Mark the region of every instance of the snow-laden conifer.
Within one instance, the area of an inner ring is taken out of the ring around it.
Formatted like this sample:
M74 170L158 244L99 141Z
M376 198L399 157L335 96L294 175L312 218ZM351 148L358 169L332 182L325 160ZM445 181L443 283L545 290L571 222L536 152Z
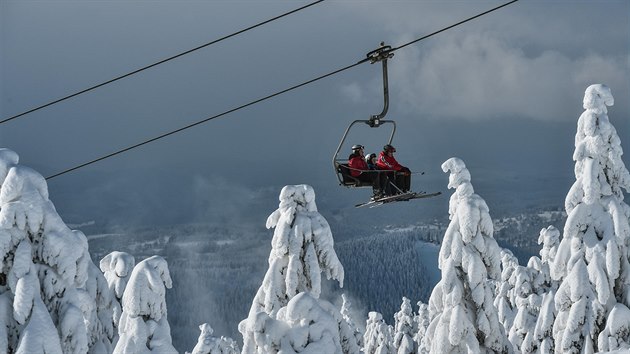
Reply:
M87 329L89 341L90 353L112 353L117 337L117 331L114 324L113 311L117 304L114 293L110 289L104 276L99 270L94 263L90 261L88 270L89 274L85 290L80 292L81 296L96 300L94 306L85 311L85 322Z
M415 327L417 331L413 339L418 349L418 353L428 353L428 350L424 347L423 343L426 332L430 322L429 314L428 305L420 301L417 303L418 311L415 317L414 316Z
M90 279L93 264L89 255L87 239L80 231L70 230L61 219L50 200L45 179L36 171L18 164L19 156L9 149L0 149L0 257L2 261L0 268L0 329L0 352L23 353L86 353L90 350L111 346L109 335L111 331L105 315L108 300L107 289L99 285L99 279Z
M604 85L590 85L586 90L583 103L584 111L578 120L574 155L576 180L566 197L565 208L568 215L563 234L552 269L552 276L561 283L554 297L557 314L554 324L555 352L571 353L590 352L610 349L611 338L615 338L614 342L628 342L628 332L623 332L625 326L619 326L613 321L609 321L609 317L614 308L617 313L625 313L628 305L628 274L629 270L627 245L630 235L630 207L623 202L623 191L630 191L630 175L621 158L623 153L620 140L607 115L607 107L615 103L610 89Z
M286 306L277 311L275 318L262 311L257 313L255 318L241 322L241 327L248 326L244 328L252 335L253 339L247 348L243 348L243 353L269 354L321 353L342 354L359 353L359 348L355 346L353 351L345 351L341 344L343 341L340 334L352 335L351 331L336 308L331 303L319 299L306 292L302 292L293 297Z
M201 332L197 343L192 352L186 354L237 354L241 352L236 342L230 338L223 337L217 338L212 335L214 331L210 325L205 323L199 326Z
M394 318L395 322L394 327L394 331L393 346L398 354L408 354L415 353L417 350L413 337L417 332L417 328L415 328L413 320L414 316L410 300L405 297L403 297L400 311L394 314Z
M364 343L363 354L397 354L396 348L393 345L392 328L386 324L381 314L373 311L368 313L368 318L366 324L366 330L364 336Z
M133 269L123 296L123 309L118 328L119 338L113 353L122 354L161 353L159 354L178 353L172 345L169 324L167 318L166 289L173 287L167 263L162 257L152 256L137 264Z
M266 228L275 228L269 260L269 268L251 306L248 318L239 323L239 330L243 335L243 353L268 353L271 349L264 347L279 342L281 338L269 338L269 334L262 334L270 327L276 327L279 309L286 307L297 294L308 293L308 297L318 300L321 290L321 272L329 279L335 279L343 286L344 271L333 247L334 243L329 224L317 210L314 190L308 185L284 186L279 197L279 208L267 218ZM317 304L319 308L330 309L329 315L338 322L337 330L346 325L339 311L323 301ZM300 303L308 304L314 308L318 308L302 295ZM272 332L282 336L282 331ZM336 339L341 335L337 332Z
M536 292L535 286L535 282L537 270L532 267L517 266L514 271L511 277L514 285L512 299L517 311L511 328L508 336L516 353L534 353L538 347L532 330L535 326L542 299Z
M536 315L536 324L530 346L536 348L537 352L545 354L554 352L555 348L555 342L553 336L553 325L556 315L554 297L560 283L551 277L551 267L554 263L560 239L560 231L553 226L550 226L541 230L539 234L538 243L542 245L540 252L540 258L536 257L531 257L528 267L534 271L533 276L534 291L540 296L540 307Z
M352 353L355 347L360 349L363 345L363 334L358 326L355 321L352 315L352 309L351 302L347 298L346 294L342 294L342 306L340 312L344 321L345 321L351 334L346 340L348 342L353 342L351 343L345 343L342 335L342 348L346 348L344 352Z
M99 265L107 281L108 286L115 296L116 302L112 306L114 325L117 326L122 312L122 298L128 281L135 264L135 260L133 256L124 252L115 251L110 253L101 259Z
M513 324L517 311L513 295L514 291L514 283L515 279L513 276L515 269L519 266L517 258L508 249L501 249L501 276L500 281L496 283L494 304L497 309L498 318L506 333L508 333Z
M493 237L493 226L488 207L483 199L475 193L470 182L470 174L463 161L457 158L452 158L441 164L444 172L450 171L448 187L456 189L449 201L449 217L451 221L445 233L439 256L439 267L442 273L442 278L432 292L429 303L431 321L425 337L428 342L425 347L432 353L465 352L488 352L501 353L508 352L510 346L503 327L498 320L497 311L493 304L495 282L500 279L500 249Z

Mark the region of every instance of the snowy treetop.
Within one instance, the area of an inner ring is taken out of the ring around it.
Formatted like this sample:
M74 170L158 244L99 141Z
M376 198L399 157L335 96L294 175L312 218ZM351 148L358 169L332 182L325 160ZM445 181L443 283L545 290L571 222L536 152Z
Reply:
M127 312L132 316L146 316L154 320L159 321L167 312L165 297L166 288L172 288L172 282L166 260L158 256L153 256L142 261L134 268L123 296L123 311Z

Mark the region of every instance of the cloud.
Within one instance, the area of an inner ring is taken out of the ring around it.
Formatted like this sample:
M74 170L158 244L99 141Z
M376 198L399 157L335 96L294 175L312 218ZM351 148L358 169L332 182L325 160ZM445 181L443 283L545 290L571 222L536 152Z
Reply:
M556 120L575 119L576 111L581 111L581 100L586 86L595 83L605 83L620 95L627 95L626 84L628 77L628 67L624 63L626 58L603 57L597 54L586 54L581 57L573 58L553 50L545 50L534 56L530 56L516 44L494 35L478 33L469 33L465 35L446 36L427 50L421 51L415 47L398 54L396 65L392 65L392 77L399 85L398 97L403 101L401 105L411 111L431 112L431 118L443 118L473 120L501 118L530 118L540 120Z
M355 82L348 84L344 85L340 88L340 92L342 95L353 103L361 103L365 101L363 90L361 86Z

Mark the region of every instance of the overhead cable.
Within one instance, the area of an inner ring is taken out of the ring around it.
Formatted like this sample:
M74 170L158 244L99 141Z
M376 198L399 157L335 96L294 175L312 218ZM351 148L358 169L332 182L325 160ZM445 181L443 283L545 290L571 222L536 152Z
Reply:
M92 160L46 177L46 181L92 164L123 153L155 141L172 135L234 112L259 103L288 92L323 79L340 73L370 61L369 57L359 61L315 78L290 87L234 108L177 129L122 149L101 157ZM479 14L437 31L401 45L393 48L388 51L392 52L398 50L452 28L497 10L520 0L514 0Z
M0 124L7 122L45 108L64 101L125 78L159 65L196 51L233 37L266 24L300 11L325 1L326 0L318 0L306 5L256 24L233 33L188 50L151 64L101 83L90 87L69 95L23 112L7 118L0 120Z

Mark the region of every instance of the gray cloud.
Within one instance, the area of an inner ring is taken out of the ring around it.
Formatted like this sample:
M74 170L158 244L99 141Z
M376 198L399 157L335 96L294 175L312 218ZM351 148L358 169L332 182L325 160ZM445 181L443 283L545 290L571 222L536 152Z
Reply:
M432 47L430 51L422 53L416 48L399 56L392 76L401 83L400 92L403 106L410 110L431 112L431 117L473 120L503 118L509 119L526 117L541 120L558 120L575 119L575 112L580 110L584 89L592 83L604 83L611 87L616 96L626 96L627 92L625 85L629 78L629 71L622 58L606 57L591 53L582 57L572 58L553 50L545 51L534 57L530 57L518 47L495 36L474 33L463 36L447 37Z

